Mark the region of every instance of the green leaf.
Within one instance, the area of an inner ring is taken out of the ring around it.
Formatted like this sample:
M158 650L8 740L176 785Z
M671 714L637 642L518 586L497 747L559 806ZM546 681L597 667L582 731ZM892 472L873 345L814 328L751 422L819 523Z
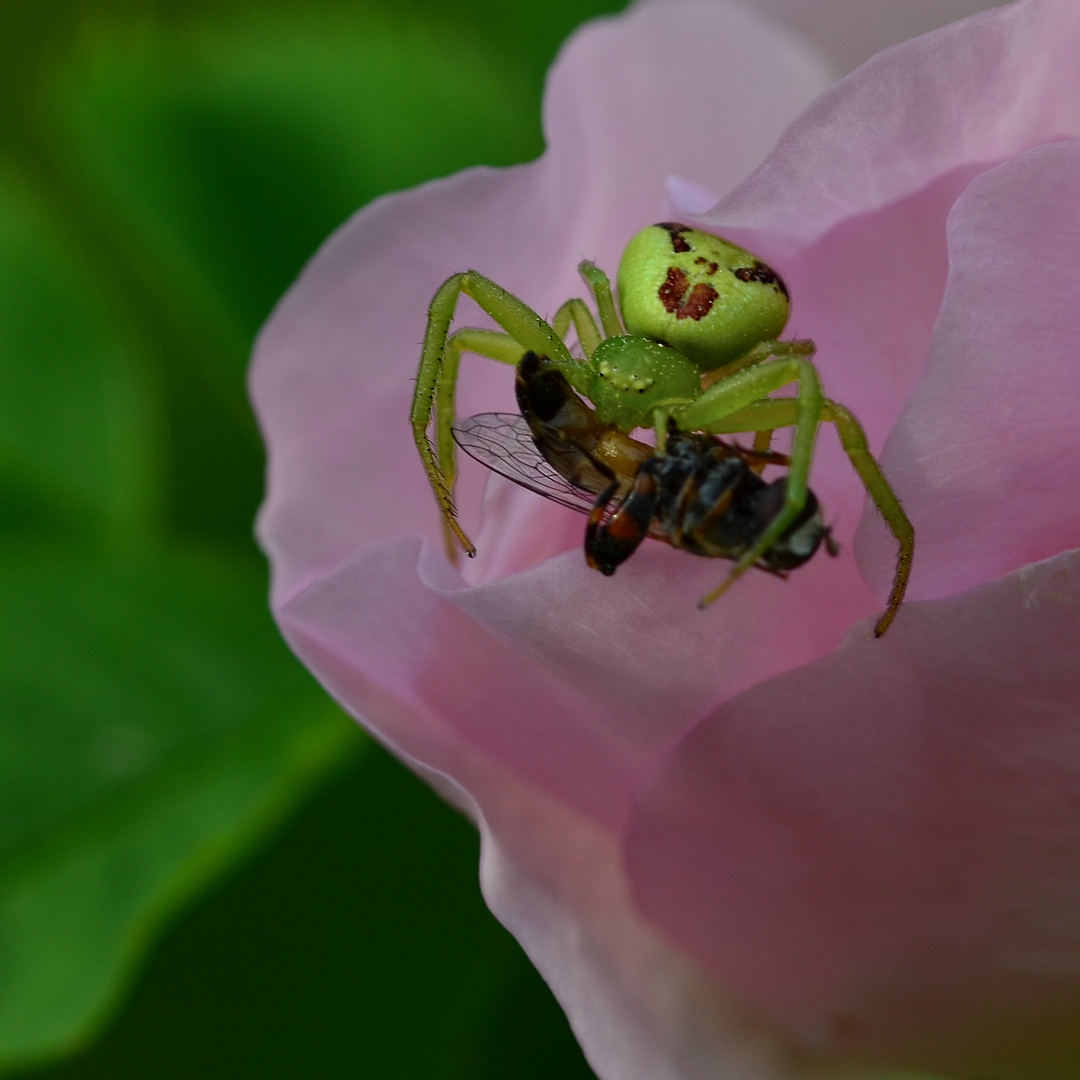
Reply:
M515 942L486 909L477 881L477 836L473 827L387 754L369 743L370 750L318 792L266 847L220 887L193 906L163 935L122 1014L99 1042L74 1058L33 1076L35 1080L295 1080L299 1078L385 1080L588 1080L593 1078L550 991Z
M479 45L447 23L413 24L362 11L349 18L311 11L300 22L269 12L256 23L225 23L186 33L142 30L93 37L62 80L58 127L69 132L68 156L140 248L137 256L157 277L163 303L185 303L223 338L246 343L311 254L347 216L381 192L407 187L481 161L504 165L539 153L539 119L531 83L486 42Z
M0 576L0 1068L56 1054L83 1039L107 1017L148 939L167 915L231 862L290 807L317 777L359 739L352 726L331 708L281 642L263 604L264 582L246 567L222 561L171 556L137 563L95 565L60 557L8 559Z
M159 463L154 429L155 397L142 368L90 276L72 255L72 248L35 199L0 168L0 533L68 532L123 546L146 534L152 520Z

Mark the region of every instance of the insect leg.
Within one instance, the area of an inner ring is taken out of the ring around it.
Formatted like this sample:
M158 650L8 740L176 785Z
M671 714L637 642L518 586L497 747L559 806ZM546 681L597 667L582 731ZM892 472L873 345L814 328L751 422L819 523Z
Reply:
M759 460L751 462L748 458L748 463L755 473L761 475L766 465L770 463L769 458L774 429L766 429L755 430L753 444L753 451Z

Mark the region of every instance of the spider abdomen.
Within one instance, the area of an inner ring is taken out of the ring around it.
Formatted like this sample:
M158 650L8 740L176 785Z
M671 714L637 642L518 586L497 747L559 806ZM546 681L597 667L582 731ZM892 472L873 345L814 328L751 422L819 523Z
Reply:
M790 307L786 286L778 274L755 255L719 237L677 223L667 222L648 227L634 236L623 252L618 271L617 289L622 316L629 332L668 344L688 358L702 371L710 371L737 359L759 342L777 339L787 323Z

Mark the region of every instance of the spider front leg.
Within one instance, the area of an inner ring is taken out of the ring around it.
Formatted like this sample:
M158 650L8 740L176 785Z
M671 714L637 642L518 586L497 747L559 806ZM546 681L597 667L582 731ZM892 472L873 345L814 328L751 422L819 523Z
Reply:
M589 260L583 260L578 267L579 273L592 292L605 337L612 337L622 335L626 333L616 309L608 276L597 266Z
M902 604L912 569L915 537L913 525L870 451L865 433L853 414L845 407L825 398L820 420L835 424L843 448L872 500L877 507L898 544L897 560L893 583L886 607L875 626L874 635L878 638L888 629ZM791 399L770 399L754 403L707 427L714 434L767 430L796 424L798 419L797 402Z
M440 376L437 382L434 403L436 422L436 438L435 451L443 490L451 495L456 481L456 447L452 435L452 425L457 412L455 406L457 377L462 353L469 352L510 365L516 365L524 350L513 337L505 333L474 328L462 328L447 339L443 354ZM460 542L471 558L476 551L458 525L452 509L450 517L443 515L444 537L446 549L452 560L456 557L457 547L455 541Z
M716 600L740 577L766 554L794 523L805 506L808 490L808 481L818 427L821 421L824 399L819 378L813 364L799 354L784 358L765 361L736 373L713 385L692 403L675 410L672 415L681 431L708 431L725 418L767 397L770 393L792 383L798 384L797 396L792 403L795 409L794 432L784 503L780 511L749 549L737 561L725 580L714 590L701 599L699 606L704 607ZM776 425L762 425L764 431Z
M572 298L564 303L558 310L552 320L552 326L558 336L564 341L572 323L586 359L591 357L602 338L591 312L580 298Z
M452 494L456 471L456 450L452 438L457 371L462 351L474 351L503 363L516 364L523 352L532 351L547 357L575 385L581 384L581 362L574 359L553 327L542 320L531 308L489 279L472 270L450 276L437 291L431 303L411 409L410 419L416 446L443 517L448 553L453 560L458 543L471 558L476 549L457 522ZM504 333L463 328L450 337L449 330L461 293L470 296L499 326ZM435 447L427 435L434 413Z

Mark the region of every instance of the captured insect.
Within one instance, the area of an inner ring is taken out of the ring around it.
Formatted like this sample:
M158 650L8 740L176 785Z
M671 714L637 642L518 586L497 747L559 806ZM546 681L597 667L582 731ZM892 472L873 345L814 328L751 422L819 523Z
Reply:
M597 421L595 414L573 391L563 376L534 353L526 353L517 366L516 389L520 414L482 414L454 422L453 438L468 455L516 483L590 517L584 538L587 564L609 576L650 536L697 555L737 560L748 550L783 508L787 477L766 484L759 474L766 465L789 465L788 456L772 451L749 451L706 434L678 432L671 421L662 452ZM809 560L823 542L831 555L839 553L811 491L800 516L755 565L780 577Z
M589 522L594 534L610 534L646 460L660 459L648 469L674 468L674 459L707 452L697 443L676 440L680 435L753 433L753 453L767 455L776 429L791 427L793 434L780 508L738 555L725 579L700 602L711 604L751 567L769 567L769 553L797 532L814 500L808 483L819 424L832 422L853 467L899 544L896 571L887 606L875 625L875 635L883 634L899 611L910 574L914 547L913 527L871 453L863 430L849 410L824 396L809 340L779 341L790 311L789 294L780 276L753 254L721 238L677 223L663 223L641 230L624 249L617 275L618 310L606 274L589 260L578 268L593 298L600 324L580 297L566 301L548 324L522 301L474 270L455 274L440 286L431 303L411 412L414 439L443 516L448 552L476 550L456 520L452 494L457 471L453 430L456 381L461 354L469 351L516 367L525 353L532 353L592 405L583 442L568 432L563 440L573 465L612 474L598 491L573 479L571 484L599 496L615 481L616 514ZM450 328L460 294L469 295L502 329ZM629 437L638 428L654 429L656 449ZM583 356L574 356L564 341L572 325ZM649 528L663 534L672 527L654 512ZM770 396L790 384L797 390L792 398ZM427 437L434 418L434 446Z

